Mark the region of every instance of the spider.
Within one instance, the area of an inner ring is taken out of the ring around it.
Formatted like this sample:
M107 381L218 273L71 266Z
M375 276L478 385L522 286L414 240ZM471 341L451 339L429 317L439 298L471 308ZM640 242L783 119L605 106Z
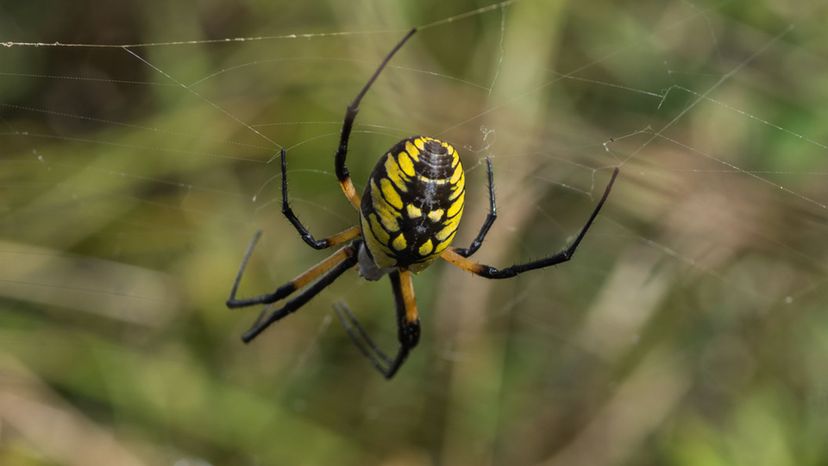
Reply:
M355 189L345 163L350 134L362 99L392 57L417 32L414 27L393 47L345 111L339 145L335 155L335 173L346 198L359 213L359 224L327 238L316 239L295 215L288 201L286 150L280 152L282 212L308 246L318 250L344 244L336 252L271 293L240 299L236 295L244 271L262 231L255 233L245 253L226 304L230 308L265 305L258 319L241 338L247 344L269 326L299 309L354 265L364 279L375 281L388 274L396 306L399 348L391 358L377 346L344 303L334 304L335 312L353 343L386 379L392 379L420 339L420 326L413 285L412 276L440 258L461 269L486 278L495 279L511 278L527 271L549 267L570 260L607 199L619 170L615 168L602 196L573 242L561 251L541 259L502 268L477 263L469 259L481 246L496 217L492 161L487 158L489 212L477 235L468 248L451 248L464 208L465 178L458 152L448 143L426 136L414 136L398 142L376 163L361 198ZM299 290L299 294L268 314L273 304Z

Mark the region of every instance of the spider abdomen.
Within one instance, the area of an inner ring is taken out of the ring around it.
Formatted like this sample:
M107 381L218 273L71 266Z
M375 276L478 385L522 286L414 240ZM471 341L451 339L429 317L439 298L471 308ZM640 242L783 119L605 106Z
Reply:
M417 271L422 270L435 259L450 245L456 234L464 206L465 182L463 170L458 153L450 144L428 137L412 137L399 142L380 159L371 174L363 195L361 205L361 223L366 245L376 264L382 268L402 267Z

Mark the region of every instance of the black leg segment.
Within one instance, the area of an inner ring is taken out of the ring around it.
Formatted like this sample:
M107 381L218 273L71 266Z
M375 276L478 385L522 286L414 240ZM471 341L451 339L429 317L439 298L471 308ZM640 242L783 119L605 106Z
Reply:
M249 260L256 245L262 234L261 230L256 231L248 246L232 286L230 294L226 302L227 308L234 308L243 307L260 304L268 304L280 300L295 291L295 287L292 282L282 285L273 292L249 298L241 299L236 298L239 285Z
M295 214L289 204L288 193L286 151L283 147L280 155L281 177L282 213L295 228L305 243L317 250L325 249L329 247L358 237L361 233L358 227L353 227L337 234L323 239L315 239L306 227L301 222Z
M297 296L286 303L282 307L271 312L267 317L261 316L251 328L242 336L242 340L247 344L251 341L270 325L277 321L294 312L304 305L333 282L346 271L356 265L358 261L356 253L355 252L329 270L319 279L303 291Z
M411 320L412 313L407 311L407 306L411 305L404 297L399 271L395 271L390 274L390 279L395 300L397 319L399 348L394 358L388 357L372 340L353 314L344 303L337 303L334 307L339 319L352 341L359 350L386 379L391 379L402 365L410 352L418 344L420 333L419 319Z
M603 206L620 171L615 168L602 196L588 219L573 242L564 250L551 256L534 261L513 265L509 267L500 269L487 265L474 262L465 258L455 248L450 248L443 252L441 257L445 260L462 269L469 271L485 278L498 279L510 278L527 271L553 266L570 260Z
M416 28L413 28L402 38L383 60L376 70L351 103L347 107L341 131L339 145L335 157L335 169L337 178L343 186L343 190L350 199L355 192L351 183L349 172L345 164L348 147L349 139L354 121L357 115L361 101L379 75L387 64L396 53L408 40L416 32Z
M456 252L464 257L469 257L475 253L481 246L488 232L494 223L497 217L494 184L493 167L491 159L486 157L488 181L489 203L489 212L478 234L471 244L469 248L457 248Z

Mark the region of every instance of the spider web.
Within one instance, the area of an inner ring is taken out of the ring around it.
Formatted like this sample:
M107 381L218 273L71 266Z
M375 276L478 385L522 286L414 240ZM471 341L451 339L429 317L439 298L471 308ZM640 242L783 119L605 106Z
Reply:
M746 463L755 455L773 464L815 464L824 459L828 379L818 357L827 347L825 234L828 227L828 139L822 81L826 66L824 6L730 2L579 6L525 0L432 7L365 2L352 7L216 5L102 8L73 16L78 24L43 23L43 13L23 6L0 6L0 212L2 390L0 456L11 463L44 455L60 463L156 464L291 463L509 464ZM305 246L279 212L278 150L288 149L291 203L316 237L342 230L357 220L338 188L331 164L344 109L381 59L412 24L419 31L391 62L362 102L347 161L358 190L383 152L403 137L424 133L460 147L468 178L465 216L456 244L467 246L486 214L485 157L494 160L498 219L475 259L497 266L535 259L566 246L586 219L615 166L622 171L608 202L571 263L493 283L438 264L415 277L423 328L421 343L392 383L380 380L330 316L331 303L346 300L384 349L394 348L392 301L387 283L368 283L349 272L307 306L245 347L237 339L258 311L228 311L222 306L246 244L258 228L265 232L242 282L245 295L272 289L325 257ZM50 437L46 419L57 419L60 435ZM79 453L72 444L98 445Z

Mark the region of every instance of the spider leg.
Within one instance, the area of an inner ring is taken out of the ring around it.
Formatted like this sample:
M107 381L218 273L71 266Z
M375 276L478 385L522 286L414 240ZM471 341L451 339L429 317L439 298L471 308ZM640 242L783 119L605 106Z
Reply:
M391 379L406 360L409 353L418 344L420 333L420 326L413 289L412 273L406 270L391 272L390 279L396 307L398 330L399 349L394 358L389 358L371 339L347 307L342 304L336 305L335 309L343 326L355 345L380 373L387 379Z
M244 272L253 250L258 240L261 236L261 231L257 231L249 244L235 279L229 296L226 302L227 308L236 308L262 304L270 304L286 297L295 291L303 287L341 263L352 258L356 263L356 246L352 245L343 247L330 256L290 281L279 287L274 292L243 299L235 298Z
M537 260L515 265L501 269L471 261L462 255L454 248L448 248L440 255L443 259L460 268L486 278L496 279L509 278L528 271L553 266L570 260L600 211L608 196L619 172L618 168L615 168L602 196L589 218L573 242L564 250L548 257Z
M355 345L372 364L379 370L384 372L386 366L390 365L392 361L373 341L345 303L343 302L338 302L334 304L334 309L342 325Z
M343 192L350 202L356 209L360 209L360 197L353 184L350 177L349 171L345 164L350 134L355 119L359 110L359 106L361 101L373 83L387 64L395 54L416 31L414 27L401 39L383 60L371 77L347 108L341 131L339 146L335 155L335 171Z
M356 253L357 248L353 246L347 246L339 251L346 251L343 257L337 257L338 261L321 272L316 273L316 277L324 272L321 277L298 295L286 303L280 308L273 311L265 318L263 312L248 331L243 334L242 339L247 344L270 325L299 309L338 278L343 273L357 264L358 260ZM331 259L330 258L310 270L315 272L317 268L321 269L323 264ZM332 258L336 257L339 253L332 255ZM309 274L307 272L299 277Z
M489 203L489 212L478 234L471 244L469 248L456 248L455 252L463 257L469 257L475 253L481 246L489 230L494 223L497 217L494 187L494 182L493 167L491 159L486 157L488 181Z
M287 172L286 151L283 147L280 154L281 166L281 183L282 205L282 213L290 222L295 228L305 242L314 249L320 250L328 247L346 242L357 237L361 234L361 229L357 226L352 227L329 237L317 240L301 222L295 214L289 204L288 195Z

